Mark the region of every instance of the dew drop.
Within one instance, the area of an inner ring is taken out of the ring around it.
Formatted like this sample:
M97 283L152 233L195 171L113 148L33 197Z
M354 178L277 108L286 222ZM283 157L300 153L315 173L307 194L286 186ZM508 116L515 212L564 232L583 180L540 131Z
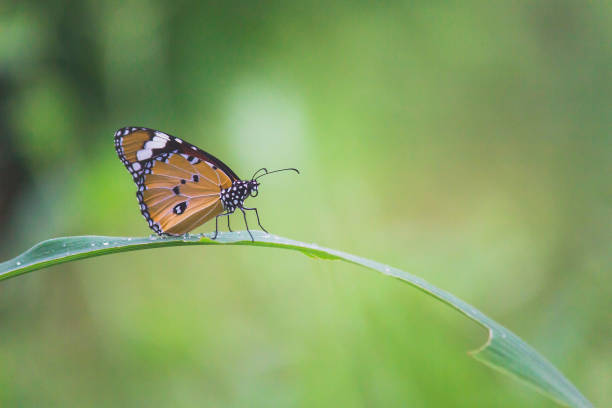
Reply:
M108 242L104 242L104 243L102 244L106 246L110 244Z
M389 273L390 272L390 268L389 267L385 267L385 272Z
M131 241L133 239L129 237L128 236L127 241Z
M91 243L91 245L93 248L96 244L95 243Z
M19 266L21 265L21 262L17 261L19 262L16 262L16 265Z

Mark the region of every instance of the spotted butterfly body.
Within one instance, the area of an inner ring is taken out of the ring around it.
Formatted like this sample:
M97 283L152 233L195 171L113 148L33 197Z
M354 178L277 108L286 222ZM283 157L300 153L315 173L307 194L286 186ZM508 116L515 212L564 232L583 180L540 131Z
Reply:
M185 141L160 131L139 127L125 127L115 132L115 147L119 157L131 174L137 186L137 196L141 212L151 229L160 235L183 235L215 217L218 233L218 217L228 215L239 209L245 214L245 210L254 210L260 226L257 209L244 207L244 200L250 196L256 196L259 183L255 180L242 180L225 164L210 154Z

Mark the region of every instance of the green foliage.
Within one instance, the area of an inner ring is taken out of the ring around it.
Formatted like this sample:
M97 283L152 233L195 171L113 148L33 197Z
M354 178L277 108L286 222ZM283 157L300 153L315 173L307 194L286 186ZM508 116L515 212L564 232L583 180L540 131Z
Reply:
M8 259L48 237L85 235L134 236L150 233L135 201L135 186L113 149L114 130L129 124L156 128L185 139L219 157L243 177L260 168L298 167L302 175L269 177L251 202L270 231L377 259L412 272L468 301L514 330L553 363L598 407L612 407L610 333L612 242L610 208L611 107L612 2L403 2L308 1L300 2L139 1L117 2L27 0L2 3L0 28L0 260ZM404 286L340 262L314 262L286 251L226 246L213 248L162 248L61 264L44 273L3 281L0 287L0 406L162 406L337 407L339 401L350 407L552 407L556 404L505 376L495 375L461 354L483 340L486 330L425 296L408 296ZM231 217L235 228L243 225L241 214Z
M365 267L399 279L419 289L453 308L489 330L489 341L480 349L471 353L478 361L518 378L561 404L573 407L591 407L590 403L554 366L516 335L485 315L474 307L451 294L432 285L420 278L399 269L370 260L343 252L272 235L257 231L253 232L256 241L250 242L246 231L230 233L222 233L217 240L212 240L206 235L188 235L181 237L120 238L116 237L86 236L50 239L41 243L15 258L0 264L0 280L6 279L49 266L70 261L113 253L161 247L193 245L244 245L261 246L294 250L314 258L333 260L340 260Z

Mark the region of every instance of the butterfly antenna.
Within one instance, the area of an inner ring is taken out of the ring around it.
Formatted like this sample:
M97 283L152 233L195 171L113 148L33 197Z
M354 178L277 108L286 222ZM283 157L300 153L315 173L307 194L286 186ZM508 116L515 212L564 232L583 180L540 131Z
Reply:
M261 177L274 173L285 171L294 171L299 174L300 174L299 170L295 168L284 168L286 169L282 169L271 171L267 171L267 169L263 169L265 170L265 173L260 175L255 178L252 179L255 180L256 180Z
M259 172L264 171L264 174L269 172L268 171L267 168L262 168L258 170L253 174L253 175L251 179L254 180L256 176Z

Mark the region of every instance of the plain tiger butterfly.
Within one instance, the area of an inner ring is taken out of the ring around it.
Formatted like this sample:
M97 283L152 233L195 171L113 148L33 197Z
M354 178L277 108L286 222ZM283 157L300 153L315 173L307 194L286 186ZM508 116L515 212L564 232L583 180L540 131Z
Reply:
M244 207L245 198L258 196L259 178L272 173L290 170L299 173L297 169L292 168L269 171L265 168L260 169L248 180L242 180L224 163L212 155L181 139L156 130L139 127L123 127L115 133L115 147L119 157L131 174L137 186L137 196L141 212L151 229L159 235L183 235L215 217L216 228L213 240L218 236L218 217L231 215L237 208L242 212L249 236L254 240L247 223L246 210L254 211L259 225L265 231L260 222L257 209ZM231 230L228 216L228 229Z

